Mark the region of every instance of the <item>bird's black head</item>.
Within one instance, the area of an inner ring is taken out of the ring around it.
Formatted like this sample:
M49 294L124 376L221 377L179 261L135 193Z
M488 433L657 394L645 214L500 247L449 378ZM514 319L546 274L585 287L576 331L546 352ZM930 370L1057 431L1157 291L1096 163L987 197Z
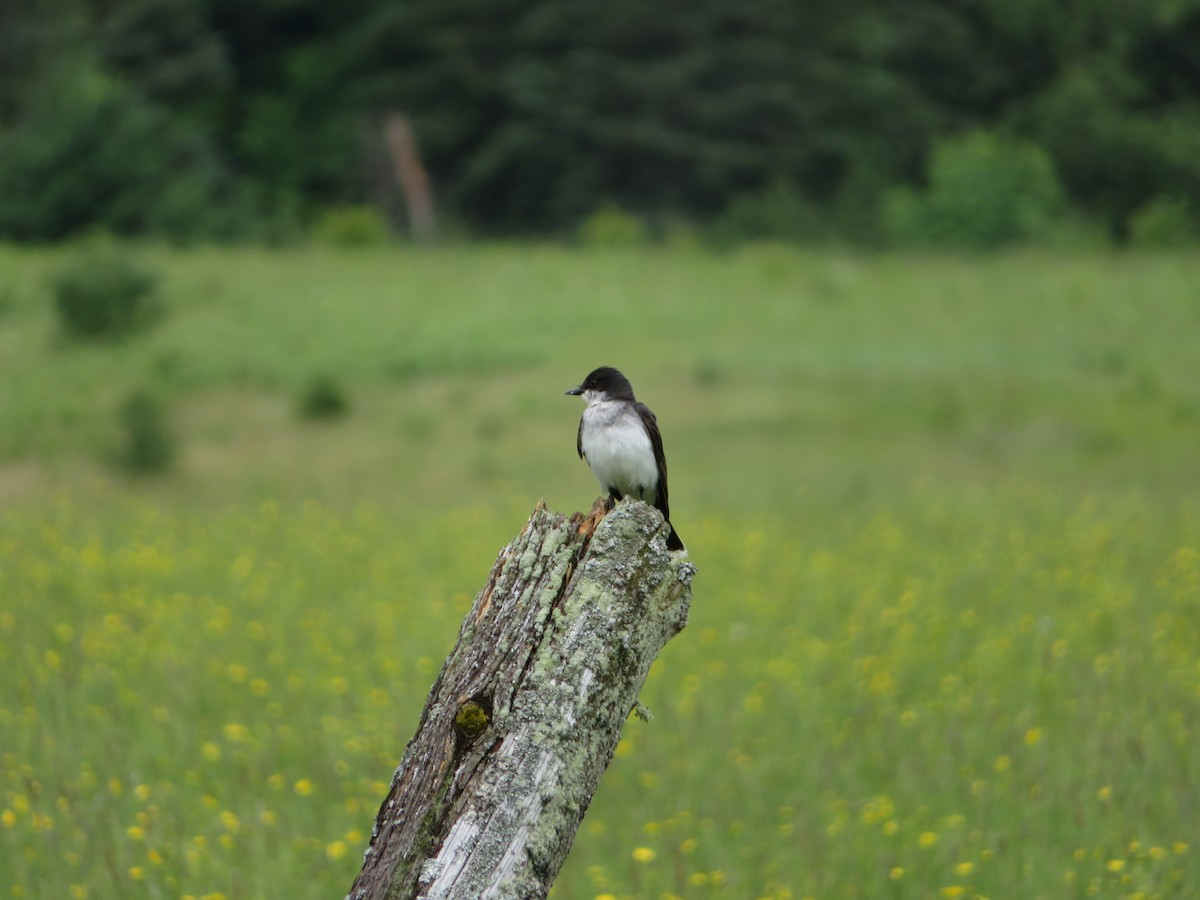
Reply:
M589 373L580 386L567 391L568 395L583 395L585 399L590 401L593 397L601 397L612 400L635 400L632 387L627 378L618 370L612 367L605 366L596 369Z

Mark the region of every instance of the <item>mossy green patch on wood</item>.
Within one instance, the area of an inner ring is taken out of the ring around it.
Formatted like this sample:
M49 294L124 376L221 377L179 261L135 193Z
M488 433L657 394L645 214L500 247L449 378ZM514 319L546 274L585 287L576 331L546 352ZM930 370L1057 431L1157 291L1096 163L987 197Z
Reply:
M460 738L470 741L475 739L487 729L490 720L485 710L476 702L469 700L461 705L455 717L454 723L456 732Z

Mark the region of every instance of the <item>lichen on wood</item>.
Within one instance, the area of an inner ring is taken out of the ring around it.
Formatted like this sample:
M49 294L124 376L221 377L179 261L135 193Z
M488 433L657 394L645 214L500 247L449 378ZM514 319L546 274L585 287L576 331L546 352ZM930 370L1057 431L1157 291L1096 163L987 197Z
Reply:
M657 511L644 503L628 500L605 516L597 506L589 516L551 514L540 502L520 535L500 553L485 585L462 623L458 641L439 675L377 817L363 865L347 900L544 898L564 860L651 664L665 644L686 625L694 567L684 556L666 551L666 527Z

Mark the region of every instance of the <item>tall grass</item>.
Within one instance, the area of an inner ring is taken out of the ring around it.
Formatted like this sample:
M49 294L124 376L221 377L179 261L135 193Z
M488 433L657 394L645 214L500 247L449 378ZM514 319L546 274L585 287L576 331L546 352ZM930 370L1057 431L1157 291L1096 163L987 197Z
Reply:
M690 625L664 652L642 695L656 719L630 722L554 893L558 898L1185 897L1200 891L1195 733L1200 717L1200 386L1191 349L1200 323L1200 263L1181 257L830 258L767 247L724 256L502 248L375 253L143 252L164 273L161 327L120 347L60 346L44 281L61 254L1 250L0 371L0 891L16 897L329 897L348 888L391 773L472 594L539 496L564 511L589 506L594 486L573 445L579 404L561 394L597 363L620 365L660 417L671 465L672 511L700 568ZM98 456L111 444L112 398L149 381L169 400L182 447L172 474L152 482L113 481ZM315 371L331 373L354 399L347 417L320 429L295 418L295 397Z

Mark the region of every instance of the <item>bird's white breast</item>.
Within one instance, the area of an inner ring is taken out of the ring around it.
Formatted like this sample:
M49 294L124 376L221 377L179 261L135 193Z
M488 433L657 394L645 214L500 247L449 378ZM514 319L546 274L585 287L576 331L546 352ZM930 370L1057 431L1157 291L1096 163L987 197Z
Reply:
M605 492L614 487L625 495L653 502L658 478L653 448L640 417L625 403L602 400L589 403L582 416L581 446L591 469Z

